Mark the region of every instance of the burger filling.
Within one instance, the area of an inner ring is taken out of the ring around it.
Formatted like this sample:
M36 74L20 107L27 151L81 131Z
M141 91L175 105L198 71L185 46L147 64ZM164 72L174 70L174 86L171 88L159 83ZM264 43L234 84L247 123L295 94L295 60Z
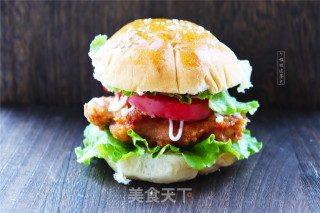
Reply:
M214 134L217 141L225 142L230 139L233 143L240 140L248 119L246 117L244 113L226 115L222 115L218 113L214 113L206 118L195 121L176 121L171 119L167 119L159 117L153 117L126 102L122 106L121 99L117 101L118 97L102 97L92 99L89 103L85 104L84 109L85 115L89 122L97 126L102 130L107 127L109 127L111 134L117 139L124 142L132 143L132 139L127 133L129 129L131 129L142 137L146 139L150 147L158 146L162 147L167 144L171 144L177 146L187 146L199 142L213 134ZM110 110L115 109L114 112Z
M235 98L231 97L226 90L214 95L207 91L202 92L197 95L166 94L153 92L138 94L106 86L106 91L115 92L115 96L94 98L84 106L84 115L91 124L85 129L85 148L78 147L76 151L78 162L89 164L92 157L110 159L115 162L122 161L133 154L141 156L148 152L155 158L167 152L174 152L183 156L192 169L200 170L212 166L220 154L227 153L233 154L239 159L246 158L259 151L262 146L245 128L248 121L246 113L254 114L259 105L257 101L245 102L238 102Z

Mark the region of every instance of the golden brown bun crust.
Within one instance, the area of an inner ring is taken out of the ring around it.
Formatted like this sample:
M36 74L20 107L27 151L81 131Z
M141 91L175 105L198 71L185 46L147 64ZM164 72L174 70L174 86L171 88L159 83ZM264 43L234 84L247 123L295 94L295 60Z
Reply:
M144 91L155 91L167 93L196 94L207 89L209 89L213 94L237 85L241 82L242 73L240 65L236 57L232 51L209 32L202 27L188 21L184 21L161 19L145 19L135 21L126 25L111 37L99 50L95 55L92 51L89 55L93 60L95 68L95 78L103 84L129 91L143 92Z

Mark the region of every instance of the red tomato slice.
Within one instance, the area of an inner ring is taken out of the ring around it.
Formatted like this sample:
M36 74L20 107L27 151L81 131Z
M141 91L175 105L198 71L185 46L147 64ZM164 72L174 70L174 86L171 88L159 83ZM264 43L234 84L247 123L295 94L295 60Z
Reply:
M107 92L109 92L107 88L103 86L103 89Z
M141 96L133 94L132 96L128 98L128 102L135 107L140 110L146 113L152 117L158 116L159 117L180 121L194 121L203 119L208 117L214 113L208 106L208 100L201 100L197 98L193 98L191 104L183 103L179 103L179 98L175 97L170 97L166 95L160 94L159 93L155 96L151 96L143 95Z

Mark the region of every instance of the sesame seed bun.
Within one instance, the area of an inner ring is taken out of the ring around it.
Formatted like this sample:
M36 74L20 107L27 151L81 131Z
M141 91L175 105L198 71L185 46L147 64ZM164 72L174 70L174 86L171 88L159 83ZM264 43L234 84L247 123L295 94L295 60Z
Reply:
M163 19L145 19L135 21L126 25L116 33L96 52L90 52L89 54L93 62L95 78L100 81L103 85L107 85L124 90L136 92L154 91L168 93L193 94L197 94L207 89L214 94L237 85L241 82L242 76L242 72L240 64L236 56L231 50L208 31L202 27L187 21L183 21Z

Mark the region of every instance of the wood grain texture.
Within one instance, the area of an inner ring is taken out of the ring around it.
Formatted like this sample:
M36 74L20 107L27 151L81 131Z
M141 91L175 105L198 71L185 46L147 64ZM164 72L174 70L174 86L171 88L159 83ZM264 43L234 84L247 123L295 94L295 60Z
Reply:
M84 103L94 96L98 96L103 93L99 83L93 79L91 63L87 54L90 42L96 34L102 33L110 36L126 23L139 18L154 17L161 17L185 19L199 24L210 30L223 42L233 49L240 59L250 59L254 69L252 79L255 87L240 97L247 100L257 98L264 107L291 108L320 108L320 60L320 1L314 1L214 1L113 1L83 1L79 2L71 1L1 1L1 33L0 86L1 92L0 99L1 103L36 103L66 105ZM286 51L286 86L276 86L276 53L279 49Z
M134 181L128 186L116 183L113 178L113 172L103 160L93 160L90 166L77 163L74 148L80 145L83 137L82 132L87 123L83 117L81 108L18 106L1 106L0 111L0 148L1 152L0 169L0 212L154 212L320 212L320 156L320 111L311 112L293 111L286 112L278 111L259 111L251 120L249 127L253 135L263 142L264 146L260 153L253 156L248 160L239 161L230 167L224 168L217 172L207 176L202 176L187 182L165 185ZM184 204L181 193L177 193L177 199L175 203L169 201L162 203L129 203L129 191L130 187L141 188L145 191L151 187L160 191L164 188L192 188L192 198L187 197Z

